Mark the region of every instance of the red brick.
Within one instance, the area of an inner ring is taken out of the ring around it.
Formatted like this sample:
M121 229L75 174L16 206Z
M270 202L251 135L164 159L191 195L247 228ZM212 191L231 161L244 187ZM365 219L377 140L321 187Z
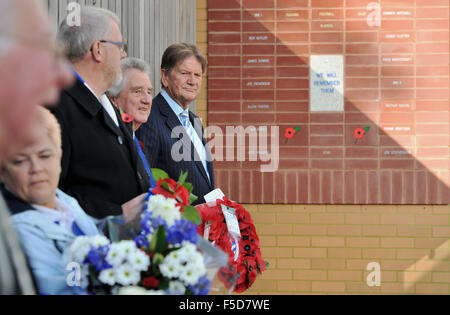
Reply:
M274 53L274 46L272 45L244 45L243 48L243 54L246 55L257 55L255 54L264 55L273 55Z
M298 172L298 182L299 186L298 193L298 202L301 203L307 203L308 201L309 187L308 173L305 171L300 171L302 172Z
M373 159L359 159L355 160L351 159L347 159L346 161L345 159L345 168L354 170L358 169L362 169L369 170L376 169L378 166L378 161Z
M309 98L309 91L305 90L288 90L280 91L282 90L277 90L276 92L277 100L281 101L286 100L308 100Z
M331 147L329 148L311 148L310 151L310 155L311 157L320 158L342 158L343 156L343 149L341 148L337 148Z
M449 37L449 31L438 30L434 30L432 31L417 31L416 34L416 38L418 42L424 42L443 41L448 41Z
M323 7L330 8L343 7L343 2L339 0L311 0L311 7Z
M244 10L243 13L243 20L246 21L261 21L274 20L275 15L273 10L268 11L266 10Z
M276 122L279 123L291 123L304 124L308 123L309 119L309 118L308 114L304 113L276 113ZM304 125L303 128L300 132L300 133L308 131L307 130ZM284 129L283 131L283 136L284 134Z
M404 188L403 192L404 202L406 204L413 204L414 202L414 173L412 172L404 172Z
M306 159L300 159L296 158L298 159L281 159L279 162L279 169L284 170L289 170L308 169L309 167L309 161Z
M209 90L208 93L208 99L213 101L216 100L222 101L225 100L240 100L240 91L223 91L219 90L213 91L214 90Z
M314 169L342 169L343 167L343 160L341 159L322 159L316 160L318 159L312 159L311 162L311 168Z
M247 32L274 32L275 28L275 24L274 22L264 21L259 21L257 22L243 22L242 25L242 29L244 33Z
M241 38L240 34L234 33L228 34L216 33L212 33L210 32L208 36L208 42L209 44L220 43L239 43L241 42Z
M325 171L321 173L321 183L322 197L321 202L326 204L330 204L331 202L331 189L332 191L331 182L331 172Z
M398 159L384 159L380 161L380 168L385 169L394 169L392 170L399 169L413 169L414 167L414 160L406 159L408 160Z
M418 30L422 30L437 29L448 30L449 28L449 23L448 19L431 19L427 20L423 19L417 19L416 22L416 29Z
M210 21L209 23L208 21L208 31L211 32L240 32L241 30L241 23L239 22L229 22L231 21L223 22L215 22Z
M381 51L383 54L402 53L413 53L414 51L414 44L408 43L390 44L392 43L384 43L382 44L381 45Z
M356 172L356 203L359 204L363 204L367 203L367 189L368 191L367 182L367 174L368 173L359 171L360 172Z
M286 175L286 183L287 187L286 197L286 201L288 204L292 204L297 203L297 192L298 188L297 181L297 174L294 172L288 172Z
M447 124L443 124L423 125L421 124L416 126L416 134L419 135L438 134L444 135L447 134L447 136L450 132L450 126Z
M432 55L417 55L416 58L416 64L419 65L444 65L448 66L449 61L449 57L448 54L436 54Z
M434 147L420 147L422 148L417 148L416 155L416 157L420 158L424 158L443 157L447 157L447 159L450 155L450 149L446 147L442 147L438 148Z
M273 197L274 191L274 177L273 173L262 173L263 177L263 189L262 187L263 193L263 202L266 203L274 203L274 195Z
M369 3L374 1L368 0L346 0L346 7L361 7L366 8Z
M239 184L241 188L240 191L240 203L249 203L252 201L251 198L251 189L254 184L253 184L250 171L241 171L241 180Z
M248 100L266 100L273 101L274 99L274 90L244 90L242 93L243 99Z
M294 55L296 56L302 54L308 54L309 52L309 46L305 44L304 45L286 44L278 44L276 47L276 51L277 55Z
M253 172L252 173L252 202L254 203L261 202L262 200L262 189L263 185L262 178L262 173L259 171L255 171Z
M326 32L328 33L311 33L311 42L321 42L328 43L339 42L339 43L343 41L343 34L341 33L332 33Z
M241 13L240 10L232 10L228 11L220 10L208 10L208 20L211 21L240 21L241 17Z
M346 90L345 95L347 99L347 100L351 101L360 100L378 100L379 98L379 93L377 89L376 90L372 89L374 90Z
M416 118L415 116L416 123L448 123L450 118L449 119L448 110L447 112L443 111L433 111L427 112L423 111L425 112L416 112L415 114Z
M417 136L416 138L416 142L417 146L437 146L448 145L449 143L449 136L448 134L444 136L440 135L428 136Z
M449 71L449 67L435 66L419 66L417 67L416 68L416 75L419 76L448 76L450 72Z
M273 67L267 68L257 67L253 67L255 68L244 68L242 71L242 76L245 78L252 77L250 78L270 77L274 77L274 73L275 71Z
M240 68L233 68L229 67L225 68L216 68L210 67L208 70L208 77L209 79L214 78L240 78L241 72Z
M273 34L271 33L247 33L243 35L243 42L247 44L274 44L275 42L275 38Z
M208 81L208 87L212 89L228 89L226 90L233 89L239 89L240 87L240 80L232 79L211 79L211 77Z
M245 0L243 1L242 2L242 7L246 9L248 8L253 9L251 8L264 9L262 8L267 9L274 8L274 1L270 0Z
M449 79L447 78L416 78L417 86L417 88L448 88L449 86Z
M334 173L333 171L333 177L332 184L333 182L332 189L333 193L332 194L332 202L336 204L340 204L343 203L343 172L339 171L335 171Z
M242 122L245 124L266 124L273 123L275 122L275 118L274 114L260 113L252 113L250 114L243 114L242 117Z
M309 24L308 22L300 21L282 21L276 23L277 33L280 32L308 32L309 30Z
M383 54L381 60L384 65L394 66L403 65L414 65L415 56L410 54L408 55L404 55L386 54L387 53Z
M277 109L279 112L288 111L307 112L309 109L309 104L307 101L303 100L304 101L294 102L277 102Z
M369 26L365 18L362 20L350 20L346 21L345 26L346 24L346 30L349 31L366 31L371 30L371 26Z
M378 79L376 78L369 78L371 79L365 78L348 78L345 80L345 84L346 88L350 89L355 88L378 88Z
M409 124L414 123L414 114L409 112L405 113L405 112L400 113L390 112L388 113L382 113L380 116L380 121L381 123L400 124Z
M241 109L240 104L239 102L215 102L211 101L209 102L208 103L208 112L210 113L216 111L221 111L234 112L238 111L238 113Z
M282 11L278 10L277 13L277 19L278 21L289 20L306 20L310 17L309 16L308 10L283 10Z
M217 67L223 66L227 66L231 67L236 66L240 66L241 64L241 57L239 56L208 56L208 60L210 68L209 68L210 70L212 66L219 66Z
M342 135L343 133L343 126L341 125L311 125L310 128L310 134L315 135Z
M415 188L416 194L416 203L421 204L425 204L427 200L426 195L427 195L426 186L426 172L416 172L415 182L416 186Z
M369 158L377 158L378 156L378 148L372 147L346 147L345 156L347 157L354 158L359 157L364 158L362 157Z
M231 200L235 200L239 198L240 190L239 185L240 187L240 175L241 177L240 171L230 171L229 173L230 179L229 177L230 185L230 192L229 197Z
M231 0L227 1L219 0L208 0L208 8L211 9L240 9L240 1L238 0Z
M345 172L344 175L344 203L349 204L354 204L355 202L355 183L353 170L349 172Z
M411 5L411 4L410 0L381 0L381 3L382 7L395 6L405 6L410 7Z
M381 103L381 108L383 112L411 112L415 107L415 100L410 100L406 99L404 100L383 100Z
M284 0L282 1L277 1L277 6L275 6L279 9L288 9L295 8L308 7L308 0Z
M272 56L243 56L242 61L242 65L244 66L248 66L252 67L259 66L269 67L274 65L274 57Z
M210 55L240 55L241 51L241 49L240 45L208 45L208 50Z
M208 115L208 120L212 122L221 121L219 122L226 123L224 122L231 123L240 122L241 118L240 113L220 113L210 112Z
M414 20L384 20L381 24L381 29L384 30L393 30L397 31L400 30L410 30L414 29Z
M343 9L312 9L312 20L321 20L326 19L324 20L335 19L343 19L344 17L344 13Z
M384 76L392 76L396 77L405 76L414 76L415 72L415 68L411 66L385 66L381 68L381 74Z
M378 190L379 184L379 173L376 171L372 171L368 173L368 203L377 204L379 201L379 195L378 197L379 188Z
M340 31L340 32L344 31L344 24L342 21L322 20L320 21L312 21L311 24L311 31L328 32L336 32Z
M309 41L309 34L307 33L277 33L277 35L276 39L277 43L308 43Z
M310 174L310 198L309 203L320 203L320 172L316 171L311 171Z
M285 183L286 173L280 171L275 173L275 203L280 204L286 203L286 194L287 188Z
M348 54L365 54L363 55L370 54L377 54L378 52L378 44L368 44L362 43L364 44L347 44L346 47L345 53Z
M413 89L383 89L382 91L382 95L381 95L383 99L403 99L414 98L415 90Z
M309 87L309 80L307 79L298 79L291 78L287 79L279 79L276 81L277 87L277 88L290 89L295 89L299 88L301 89L305 89Z
M391 188L391 181L392 175L390 171L382 171L380 175L380 184L381 202L384 204L388 204L392 202L392 198L391 193L392 193Z
M311 136L310 139L310 145L315 146L338 146L343 145L343 137L341 136Z
M309 65L309 59L305 59L305 57L301 57L295 56L296 57L290 56L277 56L277 65L280 66L291 66L289 67L300 66Z
M357 112L362 112L366 113L371 112L378 112L378 111L380 107L380 102L378 101L355 101L351 102L346 100L345 105L345 111L346 113Z
M412 146L413 141L413 137L409 135L392 135L388 136L384 135L380 135L380 145L383 146L402 146L407 147Z
M358 56L345 56L346 63L347 67L349 65L365 65L363 66L370 65L378 65L379 61L379 57L376 55L362 55Z
M277 77L309 77L309 69L305 67L278 67L277 70Z
M372 66L347 66L345 70L347 78L348 77L357 76L357 77L364 76L377 76L378 74L378 67Z
M314 54L342 54L343 52L343 45L335 44L315 44L311 45L311 53Z

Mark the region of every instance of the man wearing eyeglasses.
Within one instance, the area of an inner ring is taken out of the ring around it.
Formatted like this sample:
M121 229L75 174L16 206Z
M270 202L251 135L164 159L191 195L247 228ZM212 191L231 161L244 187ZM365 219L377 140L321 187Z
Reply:
M37 106L54 104L58 99L60 90L73 82L73 76L64 58L59 55L54 35L51 30L49 17L40 0L0 0L0 76L2 80L0 86L0 167L4 155L16 145L28 143L29 139L28 125L32 119ZM7 294L33 294L35 291L27 263L10 220L10 212L0 194L0 295Z
M64 19L59 28L59 36L66 49L66 55L72 65L77 81L73 87L63 91L59 105L52 110L61 125L63 145L62 170L60 181L60 188L71 196L75 197L86 212L97 219L129 212L143 201L150 185L146 170L140 158L130 130L122 120L117 110L111 103L105 93L112 85L121 81L121 60L127 57L126 46L121 35L119 18L111 11L96 7L82 7L79 26L73 26Z

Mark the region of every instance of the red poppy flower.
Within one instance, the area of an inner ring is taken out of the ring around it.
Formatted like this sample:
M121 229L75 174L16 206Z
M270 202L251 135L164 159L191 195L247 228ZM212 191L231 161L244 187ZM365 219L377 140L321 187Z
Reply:
M160 282L161 281L154 277L147 277L142 279L142 284L146 289L156 288L159 284Z
M190 195L188 191L185 187L180 185L176 182L169 178L164 179L160 179L157 184L157 186L151 191L155 194L160 194L167 198L175 199L178 201L177 206L179 206L181 213L184 209L184 206L189 206L189 195ZM175 192L172 193L161 186L163 182L167 183L170 188Z
M362 128L356 128L354 132L354 138L359 139L361 139L365 134L365 130Z
M284 135L286 139L292 139L295 135L296 132L294 128L287 128Z
M128 123L132 122L134 119L134 117L125 113L123 113L122 112L121 117L123 121L123 122Z

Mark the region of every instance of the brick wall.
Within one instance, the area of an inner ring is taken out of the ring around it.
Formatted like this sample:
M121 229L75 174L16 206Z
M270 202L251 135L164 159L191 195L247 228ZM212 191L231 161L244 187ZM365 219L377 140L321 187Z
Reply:
M448 0L382 0L380 4L391 6L393 13L414 6L414 17L406 22L393 19L385 25L388 29L375 32L356 31L345 35L347 39L360 44L348 48L366 51L384 49L384 57L389 58L388 53L406 55L413 50L413 59L406 60L406 64L393 65L388 59L380 66L370 53L348 57L353 65L346 67L346 85L353 97L362 98L372 94L398 99L398 103L414 98L415 114L408 111L394 117L389 115L388 106L381 104L386 109L382 121L387 124L413 116L418 142L434 141L443 144L440 148L425 145L415 151L416 159L425 169L440 164L439 169L445 173L425 172L401 176L400 185L393 173L380 175L378 187L388 186L388 191L376 193L376 202L390 201L394 205L331 205L333 197L344 203L363 203L371 198L370 172L360 172L348 177L349 181L366 183L348 197L336 186L331 195L321 195L321 186L313 192L298 187L294 190L285 189L289 186L308 182L309 162L304 165L305 173L295 174L288 169L280 176L243 171L233 165L216 167L220 187L229 195L242 202L251 213L261 239L263 257L269 261L271 267L256 281L249 294L350 294L371 293L394 294L402 293L415 294L450 294L450 205L399 205L412 202L406 198L412 191L418 192L417 201L422 204L436 197L445 202L445 190L448 186L448 118L448 54L449 38L448 23L449 17ZM355 9L346 11L347 16L358 15L369 1L359 0L334 1L302 0L277 0L278 5L283 3L288 8L296 5L307 6L312 2L325 7L336 6L335 16L343 15L342 6L354 5ZM309 32L314 42L308 49L339 54L343 48L344 35ZM197 0L197 41L204 52L208 51L208 0ZM200 116L206 121L209 107L210 121L217 104L207 101L207 78L205 78L203 91L198 105ZM381 287L369 287L365 281L370 272L365 269L370 262L379 262L381 269ZM337 177L340 184L346 177L344 172L328 173L319 171L313 173L314 180L325 183ZM399 46L389 42L392 30L402 29L405 38L413 36L413 41ZM372 99L359 99L351 104L356 116L372 106ZM409 146L412 136L400 134L384 138L397 146ZM251 204L259 194L270 195L268 202L288 204ZM245 5L265 4L269 7L276 1L242 0ZM284 70L309 75L302 68L287 64ZM391 77L400 78L404 88L393 90ZM297 202L309 202L318 197L324 205L290 204ZM284 151L296 157L305 153L300 148ZM219 111L218 115L230 120L237 119L228 113ZM286 40L301 40L300 35L286 35ZM357 30L359 21L352 21L347 27ZM380 35L386 37L382 46L375 44ZM267 187L257 183L272 182L275 186ZM252 185L251 189L240 184L241 180ZM236 58L228 55L227 62L233 63ZM224 12L229 20L234 16L231 12ZM234 23L224 22L231 31ZM223 92L224 97L232 92L231 88ZM369 147L365 154L374 154ZM307 12L319 16L319 11ZM302 53L300 46L296 46L297 52ZM233 110L233 102L226 105ZM311 193L319 195L312 199ZM231 2L213 1L224 4ZM403 167L394 163L395 168ZM231 1L241 5L241 1ZM270 28L270 23L263 26ZM231 42L236 40L229 36Z

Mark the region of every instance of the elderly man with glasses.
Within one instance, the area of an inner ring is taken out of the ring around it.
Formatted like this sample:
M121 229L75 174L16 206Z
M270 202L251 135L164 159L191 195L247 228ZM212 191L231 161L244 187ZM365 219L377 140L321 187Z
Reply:
M62 127L62 143L63 151L60 184L61 190L76 198L84 210L90 215L96 218L102 218L112 215L118 215L132 210L143 201L150 185L147 173L133 140L132 132L122 120L118 111L111 103L105 93L112 85L122 80L121 62L127 56L126 47L121 34L119 18L111 11L95 7L85 7L81 9L80 26L71 26L65 19L60 25L59 36L66 49L66 55L72 65L74 74L77 78L75 85L71 88L63 91L59 105L52 110Z

